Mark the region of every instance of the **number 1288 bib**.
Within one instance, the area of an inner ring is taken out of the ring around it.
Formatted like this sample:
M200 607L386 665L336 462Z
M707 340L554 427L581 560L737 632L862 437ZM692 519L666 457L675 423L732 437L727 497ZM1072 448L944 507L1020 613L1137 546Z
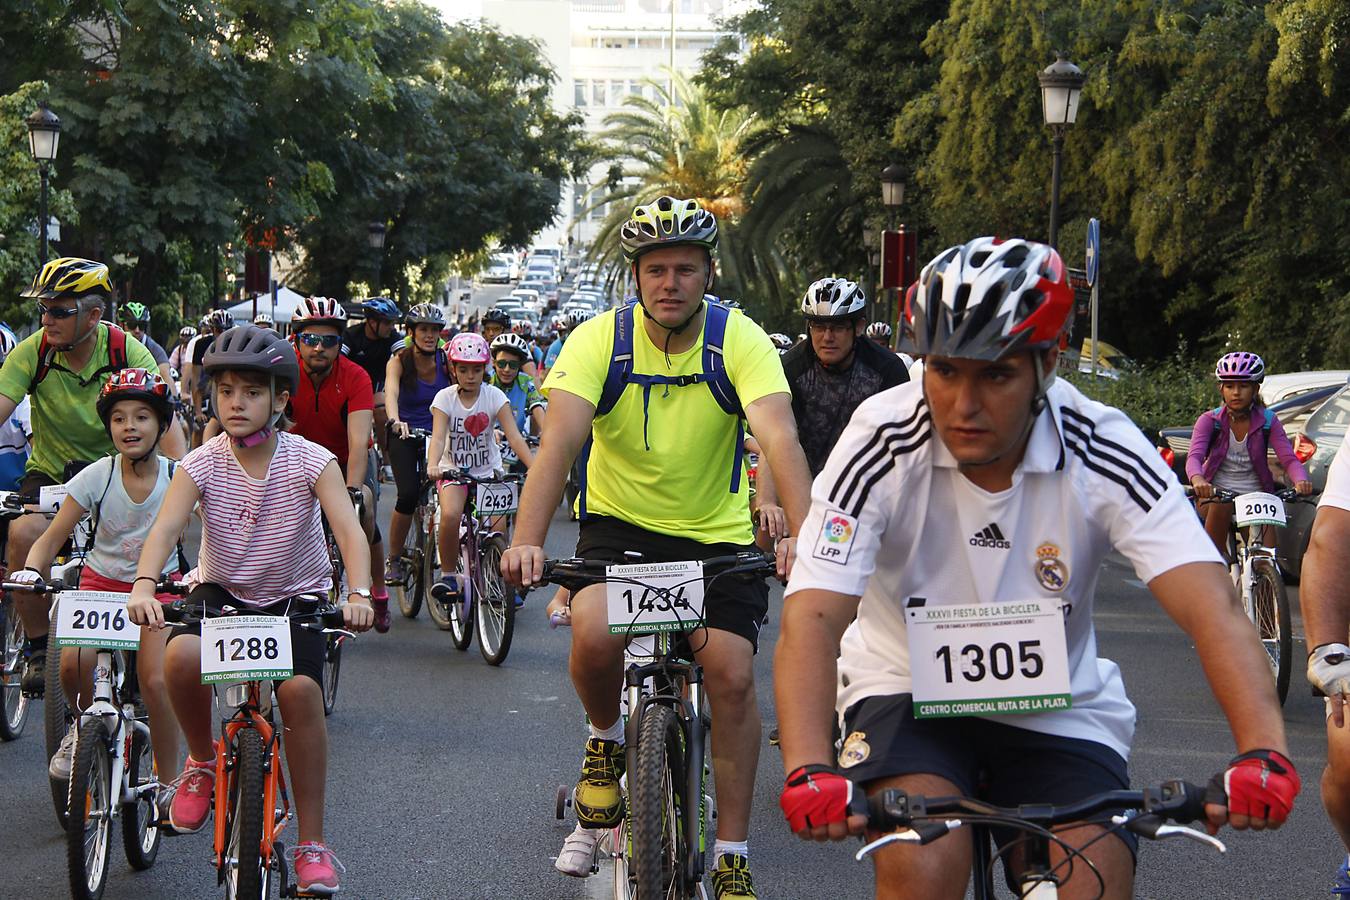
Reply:
M1060 600L1040 598L1000 604L930 605L912 599L906 610L914 714L916 718L1039 713L1070 708L1071 696L1064 621Z
M208 619L202 623L201 644L201 675L203 683L236 682L266 679L283 681L294 674L289 617L265 615L241 615Z

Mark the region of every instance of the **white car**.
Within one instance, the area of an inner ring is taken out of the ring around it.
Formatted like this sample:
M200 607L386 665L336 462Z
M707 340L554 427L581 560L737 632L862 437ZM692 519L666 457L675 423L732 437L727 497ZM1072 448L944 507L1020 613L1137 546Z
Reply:
M1320 387L1346 384L1350 377L1350 370L1328 370L1326 371L1306 371L1266 376L1261 386L1260 393L1262 402L1267 406Z
M497 255L492 258L483 276L483 282L508 283L519 279L519 267L513 256L506 255Z
M517 288L508 295L508 298L515 298L519 299L521 305L527 309L531 309L537 312L541 310L543 303L540 292L536 290L527 288Z

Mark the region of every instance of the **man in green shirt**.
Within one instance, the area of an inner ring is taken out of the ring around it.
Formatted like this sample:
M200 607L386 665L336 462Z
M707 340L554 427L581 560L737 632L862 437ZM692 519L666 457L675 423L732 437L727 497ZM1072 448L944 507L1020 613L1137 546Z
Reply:
M112 291L106 264L68 256L48 262L21 296L36 299L41 328L18 345L0 368L0 421L6 421L25 396L29 396L32 414L32 447L20 493L35 497L43 486L64 483L68 462L91 462L114 451L95 405L102 387L117 368L157 369L149 349L99 321ZM42 595L16 591L13 596L27 636L22 690L33 696L42 693L48 625L48 607ZM9 525L7 560L10 572L23 568L30 546L46 529L47 517L31 513L13 520ZM172 426L164 433L162 453L178 459L185 451L181 430Z

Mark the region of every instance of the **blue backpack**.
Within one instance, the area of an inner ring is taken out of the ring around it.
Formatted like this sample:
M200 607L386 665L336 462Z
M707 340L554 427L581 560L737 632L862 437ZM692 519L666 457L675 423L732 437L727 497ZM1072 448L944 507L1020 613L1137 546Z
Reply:
M595 414L598 418L611 412L629 385L640 385L643 392L643 411L644 447L649 450L647 442L647 418L651 388L657 385L683 387L705 383L721 409L737 419L737 434L730 479L729 493L739 492L744 450L744 413L739 398L727 372L723 347L731 308L719 302L707 301L702 344L702 373L682 376L638 374L633 372L636 298L632 298L616 311L611 359ZM593 437L587 440L578 460L579 490L579 516L586 519L586 479Z

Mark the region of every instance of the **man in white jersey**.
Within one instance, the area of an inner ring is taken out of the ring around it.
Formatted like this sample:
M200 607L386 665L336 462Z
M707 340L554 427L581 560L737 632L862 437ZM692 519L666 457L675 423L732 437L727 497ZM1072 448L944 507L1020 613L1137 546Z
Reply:
M838 839L864 831L865 817L847 815L854 785L871 794L894 786L917 794L981 796L998 805L1066 802L1129 785L1126 764L1136 717L1115 664L1098 656L1091 617L1101 559L1113 548L1125 555L1172 618L1190 635L1240 751L1207 794L1209 827L1277 828L1287 816L1300 785L1287 751L1281 715L1265 657L1217 553L1155 450L1124 415L1053 379L1073 300L1060 256L1047 245L982 238L946 251L925 267L908 310L925 363L922 378L875 395L860 406L817 479L787 593L774 667L786 781L781 803L792 829L805 839ZM970 840L947 838L922 847L894 843L874 854L878 898L961 898L973 859ZM1084 823L1058 833L1092 860L1112 898L1132 895L1133 849L1128 833ZM1061 898L1096 896L1099 883L1087 865L1062 868ZM1012 881L1022 862L1014 850L1004 858ZM843 739L837 755L830 739L836 712ZM1052 846L1052 866L1065 858Z
M1344 439L1330 467L1303 566L1300 593L1306 643L1311 650L1307 670L1308 681L1327 698L1328 761L1321 778L1322 799L1328 815L1346 848L1350 852L1350 731L1346 705L1350 700L1350 601L1350 581L1344 575L1344 561L1350 548L1350 444ZM1331 890L1333 896L1350 896L1350 856L1341 863Z

